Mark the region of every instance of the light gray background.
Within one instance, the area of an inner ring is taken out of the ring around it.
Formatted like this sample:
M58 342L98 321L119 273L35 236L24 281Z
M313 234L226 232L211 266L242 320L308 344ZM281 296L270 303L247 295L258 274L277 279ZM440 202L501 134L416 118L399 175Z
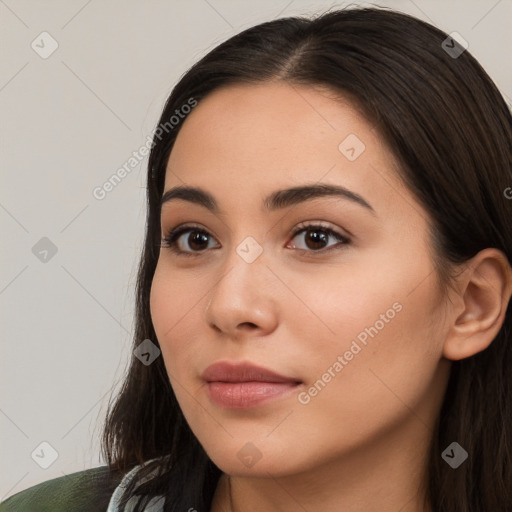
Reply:
M99 455L99 435L111 388L118 389L130 355L135 275L144 229L146 159L101 201L93 198L92 189L101 185L139 149L155 126L164 101L183 72L212 47L248 26L279 17L312 13L349 2L197 0L184 1L68 0L54 1L0 0L0 40L1 172L0 217L2 237L0 288L1 325L0 472L0 500L45 480L104 464ZM511 32L512 4L510 0L437 1L427 0L382 0L374 4L393 7L434 24L446 32L458 31L469 43L469 50L482 64L510 103L512 95ZM45 60L30 47L33 41L48 48L38 36L46 30L58 43L57 50ZM45 236L58 248L56 254L43 263L31 250ZM51 462L51 451L39 443L48 442L59 455L46 470L37 463Z

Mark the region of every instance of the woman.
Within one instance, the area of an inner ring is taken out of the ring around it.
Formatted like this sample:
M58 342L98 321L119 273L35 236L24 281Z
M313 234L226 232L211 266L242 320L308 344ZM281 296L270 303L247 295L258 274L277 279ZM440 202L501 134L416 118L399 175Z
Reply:
M159 121L149 159L147 231L138 275L135 352L124 386L108 414L103 438L110 479L104 484L108 512L131 511L349 511L512 511L512 311L512 234L510 227L512 172L512 119L508 107L488 75L460 43L427 23L388 9L358 8L329 12L315 19L283 18L248 29L218 46L191 68L173 89Z

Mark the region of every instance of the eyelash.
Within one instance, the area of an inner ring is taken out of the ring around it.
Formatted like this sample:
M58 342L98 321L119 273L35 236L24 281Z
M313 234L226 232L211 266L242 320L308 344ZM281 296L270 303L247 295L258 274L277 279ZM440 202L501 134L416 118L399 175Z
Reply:
M291 234L292 239L296 237L299 233L316 230L321 231L343 243L337 244L327 248L317 250L295 249L303 253L310 255L319 253L324 254L336 249L341 249L350 243L350 239L329 227L322 224L316 223L307 224L302 222ZM187 232L195 232L211 236L208 232L199 227L191 225L184 225L170 230L166 236L162 240L160 247L169 249L179 256L192 257L200 256L206 252L206 249L201 251L183 251L177 248L177 242L181 235Z

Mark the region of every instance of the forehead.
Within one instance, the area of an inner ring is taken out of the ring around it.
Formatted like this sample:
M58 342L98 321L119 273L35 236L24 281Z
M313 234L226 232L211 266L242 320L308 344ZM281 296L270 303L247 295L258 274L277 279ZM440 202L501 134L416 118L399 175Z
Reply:
M366 147L373 146L373 150L380 150L378 138L372 127L348 100L337 99L325 89L292 85L281 82L255 85L251 84L236 84L227 86L215 91L201 101L189 115L179 132L170 160L178 159L183 151L194 147L201 150L187 155L188 161L195 156L200 158L207 153L215 153L216 160L223 158L234 162L241 158L248 164L249 157L271 164L277 156L298 161L313 152L320 158L338 160L340 153L339 144L350 134L357 137Z
M324 88L297 86L280 82L260 84L235 84L217 90L199 102L183 123L168 161L164 189L185 184L208 189L222 201L236 202L235 192L240 203L245 205L276 190L311 182L339 184L353 190L368 199L376 210L387 208L393 195L409 195L395 172L396 161L372 124L346 99Z

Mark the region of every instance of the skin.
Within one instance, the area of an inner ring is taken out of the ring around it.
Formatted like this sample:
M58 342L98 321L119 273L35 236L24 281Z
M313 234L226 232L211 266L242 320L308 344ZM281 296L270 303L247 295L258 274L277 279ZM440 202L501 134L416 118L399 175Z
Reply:
M326 89L293 86L279 82L260 85L231 85L210 94L195 107L184 122L168 161L164 191L179 185L200 186L214 196L222 212L214 214L203 207L180 199L162 205L162 236L181 223L194 223L209 234L205 250L190 243L189 232L181 236L180 248L200 256L180 256L162 246L151 290L151 314L170 382L189 425L215 464L223 471L211 508L213 512L230 511L227 475L231 475L233 511L328 511L361 512L370 510L412 512L431 510L422 506L428 446L449 376L451 361L472 355L488 347L501 327L512 290L511 270L502 252L486 248L463 267L450 297L442 297L429 253L430 243L427 230L429 216L397 177L395 160L375 129L348 100L337 98ZM255 409L227 410L209 401L201 374L210 364L221 360L248 361L301 381L298 391ZM337 197L322 197L270 213L263 210L261 200L275 190L318 182L343 186L363 196L375 211L375 215L356 203ZM298 393L308 391L349 348L360 333L376 323L396 302L403 307L367 343L307 404L299 403ZM320 221L351 240L346 246L331 236L321 245L308 244L306 233L290 234L299 224ZM365 150L352 162L337 147L352 132L365 144ZM250 264L237 254L236 247L250 235L264 251ZM252 467L245 466L236 454L250 441L262 456ZM323 246L339 247L322 253Z

